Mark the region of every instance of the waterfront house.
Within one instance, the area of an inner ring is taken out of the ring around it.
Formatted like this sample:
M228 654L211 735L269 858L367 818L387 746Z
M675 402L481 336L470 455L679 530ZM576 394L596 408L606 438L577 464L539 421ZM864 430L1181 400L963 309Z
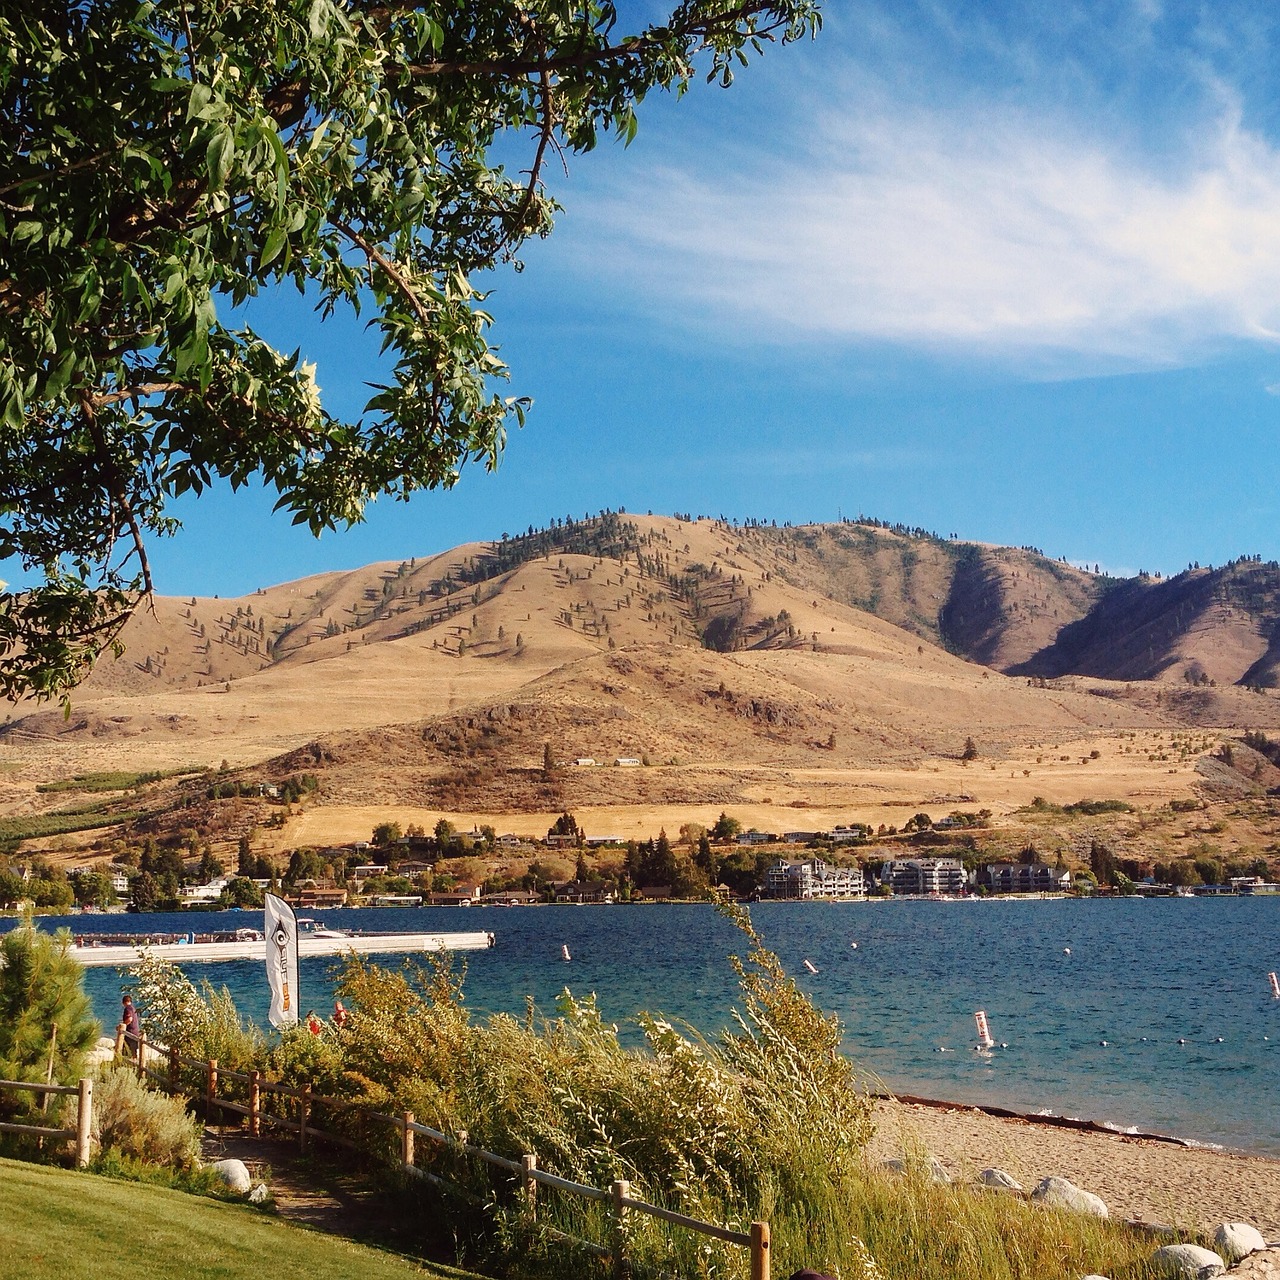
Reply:
M612 902L614 895L609 885L603 881L581 881L575 880L556 886L555 891L555 902L560 903L597 903Z
M480 887L473 885L460 885L455 890L448 892L434 892L427 895L426 900L429 905L447 906L471 906L480 901Z
M214 879L203 885L186 885L181 887L179 891L179 899L182 906L202 905L215 903L221 896L228 883L228 878L224 876Z
M484 905L511 906L536 904L541 900L540 895L532 891L520 890L504 890L482 896L480 901Z
M1230 881L1231 887L1237 894L1248 895L1271 895L1280 894L1280 884L1266 881L1257 875L1247 877L1233 877Z
M286 901L298 908L311 909L346 907L348 899L347 891L341 888L310 885L299 885L294 894L286 897Z

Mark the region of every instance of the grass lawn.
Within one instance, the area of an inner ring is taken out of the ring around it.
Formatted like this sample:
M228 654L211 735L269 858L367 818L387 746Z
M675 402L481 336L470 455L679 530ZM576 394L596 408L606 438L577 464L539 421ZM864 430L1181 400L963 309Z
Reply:
M0 1159L0 1278L7 1280L243 1280L462 1280L469 1280L471 1273L431 1264L421 1264L335 1237L295 1227L245 1206L224 1203L168 1189Z

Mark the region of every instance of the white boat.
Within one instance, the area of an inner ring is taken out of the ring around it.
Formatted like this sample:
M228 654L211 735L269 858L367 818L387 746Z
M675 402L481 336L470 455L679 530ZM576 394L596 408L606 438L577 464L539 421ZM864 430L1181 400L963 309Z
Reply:
M144 953L178 963L248 960L266 961L266 942L260 929L242 928L215 934L201 934L77 935L69 953L85 967L128 966L138 963ZM494 946L494 934L487 932L361 934L329 928L313 920L299 919L298 957L333 956L346 953L375 954L484 949Z

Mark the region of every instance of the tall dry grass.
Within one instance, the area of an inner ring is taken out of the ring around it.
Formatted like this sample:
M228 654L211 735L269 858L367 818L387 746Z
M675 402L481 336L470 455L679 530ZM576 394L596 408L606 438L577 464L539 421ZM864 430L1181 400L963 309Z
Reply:
M747 943L745 956L732 958L741 991L731 1030L713 1040L654 1014L637 1019L644 1047L628 1047L592 997L563 992L553 1013L472 1019L464 1001L464 974L445 953L425 966L411 961L394 971L352 955L343 964L338 983L349 1021L321 1038L292 1036L253 1051L270 1078L299 1081L310 1068L323 1075L323 1091L386 1112L411 1109L418 1120L512 1159L533 1152L540 1168L599 1188L626 1179L634 1195L706 1221L743 1230L755 1219L771 1222L775 1277L808 1266L845 1280L1075 1280L1090 1271L1125 1280L1144 1278L1148 1242L1112 1224L1044 1210L1016 1199L868 1168L862 1155L873 1128L871 1098L855 1066L839 1052L842 1028L809 1001L758 936L745 910L729 911ZM491 1273L542 1280L576 1280L602 1273L600 1261L565 1236L616 1246L608 1207L542 1188L535 1219L520 1196L517 1180L477 1159L419 1141L418 1162L449 1182L458 1195L430 1191L434 1209ZM623 1226L633 1277L728 1280L748 1275L747 1251L631 1213ZM227 1051L232 1021L222 1012L187 1022ZM254 1035L245 1032L238 1049L249 1053Z

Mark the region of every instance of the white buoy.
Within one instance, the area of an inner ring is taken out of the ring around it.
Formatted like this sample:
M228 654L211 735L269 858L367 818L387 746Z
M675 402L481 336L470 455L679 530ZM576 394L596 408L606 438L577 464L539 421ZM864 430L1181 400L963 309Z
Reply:
M805 958L802 962L804 968L811 974L817 974L818 972L817 968L812 963L809 959Z
M1268 977L1272 992L1274 998L1280 999L1280 979L1275 971L1268 973Z
M1101 1040L1098 1045L1101 1047L1107 1047L1109 1043L1105 1040Z
M1063 949L1063 954L1069 957L1072 953L1070 946Z
M562 944L562 957L564 961L571 961L571 955L567 944Z
M850 943L851 949L858 949L859 944L855 941Z
M980 1048L994 1048L995 1042L991 1036L985 1011L979 1010L974 1015Z

